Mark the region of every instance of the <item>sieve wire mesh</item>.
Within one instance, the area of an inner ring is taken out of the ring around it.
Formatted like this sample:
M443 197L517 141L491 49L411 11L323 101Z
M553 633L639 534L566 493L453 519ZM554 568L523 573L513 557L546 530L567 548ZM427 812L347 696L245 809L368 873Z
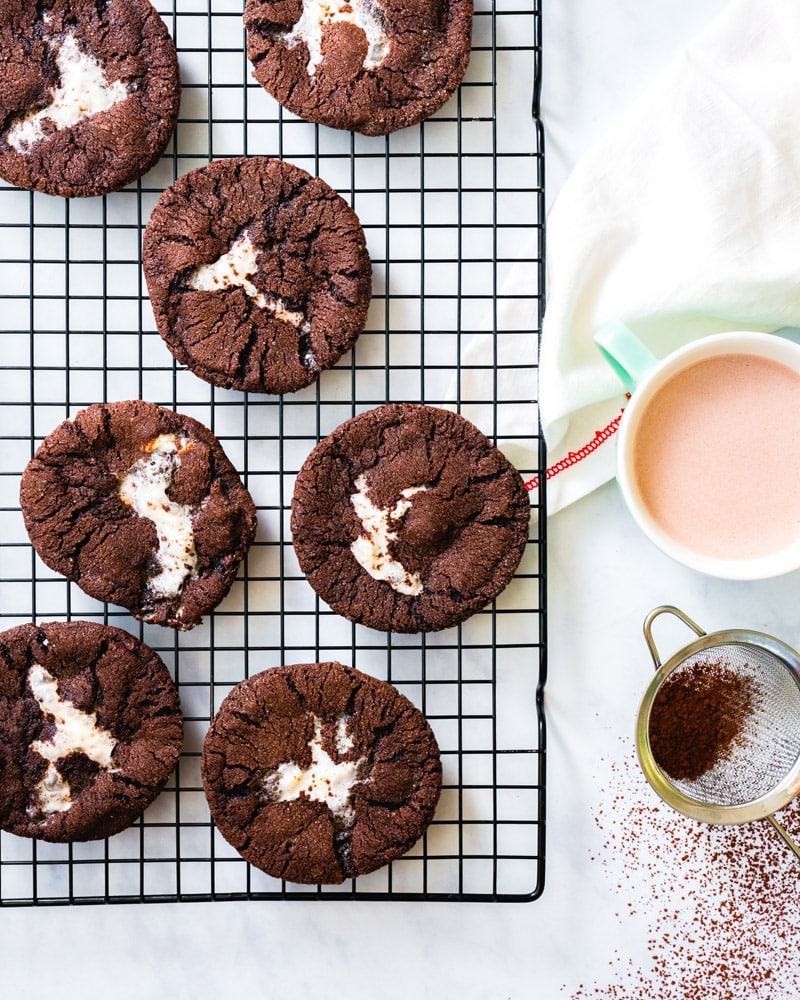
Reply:
M541 0L476 0L471 66L456 96L429 121L384 138L367 138L302 122L285 112L253 81L244 49L241 0L153 0L177 44L183 87L180 121L167 154L142 181L104 198L65 201L0 185L0 627L59 619L89 619L125 628L160 652L179 685L186 722L186 743L174 778L139 823L107 841L69 846L35 843L0 833L0 905L168 900L333 898L485 900L526 900L540 895L544 881L544 812L545 546L542 489L532 495L536 509L528 548L514 581L495 603L457 628L429 635L391 636L349 624L320 603L300 572L290 543L289 512L295 474L314 445L346 418L387 401L420 401L461 411L504 450L526 480L546 478L537 417L537 356L544 264L544 141L536 111L541 50ZM283 399L214 389L176 364L156 333L139 263L142 232L159 193L179 175L218 157L245 155L281 156L327 181L351 203L363 223L374 268L374 292L367 328L353 351L315 385ZM235 682L271 665L337 659L393 683L427 714L442 750L444 789L433 825L414 850L390 866L341 887L291 887L250 868L217 833L211 822L199 776L200 749L212 715ZM31 551L18 507L19 476L38 444L59 422L90 403L140 397L196 417L215 432L257 502L258 537L230 595L202 626L183 634L135 622L119 608L99 604L46 568ZM509 271L522 265L530 275L526 293L505 291ZM484 350L471 349L482 334Z
M673 779L655 759L659 771L665 780L684 795L701 805L731 807L753 802L772 792L789 773L800 757L800 688L791 669L775 653L752 644L723 643L703 649L682 660L664 679L680 683L682 674L696 670L709 670L721 665L731 688L737 679L743 680L750 690L749 705L743 704L736 718L738 733L728 749L706 772L694 779ZM685 689L692 690L692 678L685 678ZM655 701L665 689L662 683Z

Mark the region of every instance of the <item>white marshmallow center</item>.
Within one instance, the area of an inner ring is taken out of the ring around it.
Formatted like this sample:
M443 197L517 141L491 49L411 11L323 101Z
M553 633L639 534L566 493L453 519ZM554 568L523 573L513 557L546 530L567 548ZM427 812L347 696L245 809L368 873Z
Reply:
M197 558L192 521L195 509L172 501L167 494L181 460L181 453L187 446L185 439L178 440L174 434L165 434L156 438L145 447L150 457L139 460L121 480L119 490L120 498L140 516L149 520L156 526L158 537L158 549L155 555L155 563L158 571L148 580L148 586L152 593L160 597L176 597L188 577L197 574Z
M396 592L410 596L418 596L424 589L420 575L411 573L391 554L390 543L397 539L397 533L391 522L399 522L411 507L411 497L417 493L426 490L427 486L410 487L402 491L400 500L391 508L377 508L368 497L366 476L362 474L355 481L356 492L351 495L350 499L366 533L359 536L351 545L351 551L356 560L373 578L387 582Z
M368 48L362 65L365 70L374 70L384 62L390 50L391 42L385 30L382 14L374 0L304 0L302 16L289 31L276 36L290 49L303 42L308 47L309 57L306 68L309 76L314 76L317 68L323 60L322 47L323 29L336 23L351 23L361 29L366 37Z
M51 102L37 111L30 112L17 119L6 135L7 142L19 152L25 153L46 136L43 126L44 120L51 120L58 130L69 129L82 120L102 112L127 99L130 95L128 88L119 80L108 82L102 66L94 57L80 50L74 34L67 34L58 47L56 61L61 77L61 85L51 89Z
M96 713L86 713L60 697L56 679L41 665L34 663L28 673L28 684L42 712L53 717L56 726L54 735L48 741L35 741L30 748L49 762L47 770L36 788L40 813L49 814L66 811L72 806L71 788L58 771L57 762L74 752L80 752L107 771L115 771L112 755L117 743L111 733L97 724Z
M273 801L293 801L302 796L326 804L332 813L347 827L352 826L356 816L351 801L353 785L359 780L358 775L366 758L355 761L335 762L322 746L322 721L314 715L314 734L308 745L312 752L312 760L309 768L302 768L294 762L283 763L265 780L265 789ZM337 723L336 744L338 753L343 753L352 748L353 740L346 732L347 718L342 716Z
M289 310L283 299L267 297L259 291L250 279L257 271L257 258L259 251L253 244L249 234L245 233L231 246L229 251L220 257L217 261L199 266L191 274L188 281L188 287L193 290L210 291L219 291L231 288L241 287L247 295L254 299L257 306L270 312L278 319L306 332L308 328L305 315L301 312Z

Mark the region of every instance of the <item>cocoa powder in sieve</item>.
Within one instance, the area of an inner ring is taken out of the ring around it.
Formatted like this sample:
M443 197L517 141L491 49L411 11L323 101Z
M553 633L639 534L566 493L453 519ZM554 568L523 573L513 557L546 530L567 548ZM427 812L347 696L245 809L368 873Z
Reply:
M657 764L672 780L695 780L726 758L753 708L754 690L750 679L741 675L724 662L696 660L686 666L677 668L661 686L653 702L649 722L649 737L652 752Z

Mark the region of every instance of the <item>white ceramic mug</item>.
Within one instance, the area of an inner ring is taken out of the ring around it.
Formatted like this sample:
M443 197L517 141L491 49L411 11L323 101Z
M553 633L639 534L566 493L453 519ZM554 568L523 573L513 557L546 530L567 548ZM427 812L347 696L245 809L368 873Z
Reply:
M729 579L748 580L772 577L800 568L800 515L796 539L778 550L750 557L722 558L695 550L668 533L654 517L642 497L635 474L634 451L644 412L658 391L681 372L702 361L721 355L747 355L779 363L797 373L800 388L800 345L780 336L746 331L730 332L706 337L690 343L659 360L623 324L611 323L600 329L594 340L632 396L620 422L617 452L617 476L625 502L640 528L660 549L680 563L711 576ZM770 483L749 482L746 462L742 467L741 489L770 490ZM800 406L797 407L797 430L800 438ZM800 514L800 478L797 483L798 509ZM725 503L725 495L718 495L719 504Z

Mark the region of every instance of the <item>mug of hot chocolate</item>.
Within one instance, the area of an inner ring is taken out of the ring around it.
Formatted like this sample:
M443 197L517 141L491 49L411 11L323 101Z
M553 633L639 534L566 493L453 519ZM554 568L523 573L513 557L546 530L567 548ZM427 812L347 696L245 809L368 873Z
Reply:
M641 529L660 549L678 561L705 574L726 579L759 579L778 575L800 568L800 346L782 336L746 331L728 332L699 339L658 360L628 327L615 322L600 328L594 340L632 396L619 426L617 476L625 502Z

